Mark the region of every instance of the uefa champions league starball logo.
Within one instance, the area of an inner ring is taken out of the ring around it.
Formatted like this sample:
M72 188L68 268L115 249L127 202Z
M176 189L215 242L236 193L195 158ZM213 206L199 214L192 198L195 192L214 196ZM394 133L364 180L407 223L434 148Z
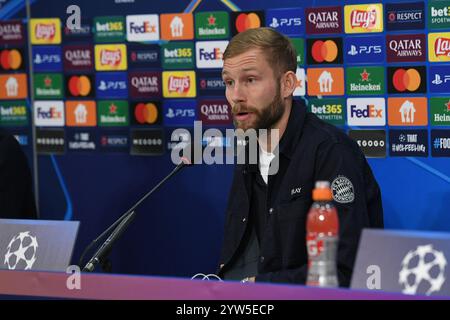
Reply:
M446 279L445 278L445 269L447 261L444 255L441 251L435 250L431 244L427 245L419 246L414 250L409 251L403 259L402 264L402 268L399 274L399 283L403 288L402 292L406 294L422 294L429 295L434 292L439 292Z
M36 261L37 257L36 255L38 246L37 238L31 235L29 231L21 232L12 238L7 248L7 252L5 255L4 263L6 264L9 270L30 270L33 266Z

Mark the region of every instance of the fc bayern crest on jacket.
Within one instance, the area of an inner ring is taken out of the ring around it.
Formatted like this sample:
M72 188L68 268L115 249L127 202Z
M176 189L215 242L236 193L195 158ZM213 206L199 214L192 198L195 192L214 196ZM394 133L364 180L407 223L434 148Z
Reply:
M354 189L353 185L349 179L347 177L343 176L338 176L338 177L334 179L331 185L332 192L333 194L333 198L336 202L341 203L350 203L354 201Z

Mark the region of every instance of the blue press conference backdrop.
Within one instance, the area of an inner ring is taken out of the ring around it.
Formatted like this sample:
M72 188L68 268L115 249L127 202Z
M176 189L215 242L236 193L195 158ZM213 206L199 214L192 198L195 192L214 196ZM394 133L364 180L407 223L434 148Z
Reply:
M225 207L232 176L232 165L202 165L185 169L139 207L137 218L115 247L111 255L113 271L120 273L152 274L189 277L199 272L208 273L215 271L219 257L223 231ZM151 188L173 168L169 152L156 156L132 155L128 152L120 153L101 152L97 150L93 152L70 152L60 155L38 155L36 168L39 179L39 206L41 219L65 219L82 221L74 254L75 263L86 245L124 212L141 196ZM450 198L450 162L448 157L433 157L430 150L427 157L391 157L388 150L386 158L370 158L369 162L382 190L386 228L450 231L450 217L447 203ZM78 1L62 0L58 1L37 0L31 2L31 18L60 18L63 22L67 17L66 8L75 2L81 9L82 18L92 22L93 17L106 16L122 16L137 14L154 14L184 12L265 10L279 8L304 8L324 6L343 6L342 2L329 0L319 1L270 0L260 1L239 0L233 1L208 0L200 1L150 1L138 0L125 2L111 0L91 1ZM0 9L1 20L26 18L24 1L6 1ZM31 129L10 129L13 133L29 139L24 148L31 162L32 156ZM92 38L75 41L70 45L96 44ZM430 137L432 126L422 126L428 135L427 142L431 151ZM164 131L166 139L170 139L170 128L160 126ZM69 128L65 128L66 138L77 133ZM111 130L119 136L130 132L126 130ZM430 67L429 61L409 64ZM372 3L367 1L349 1L345 4ZM86 130L98 135L98 128ZM341 34L329 37L346 37L343 29ZM423 30L407 33L427 33ZM87 74L95 74L93 67ZM380 129L390 129L387 124ZM65 77L70 76L71 72L65 72ZM387 91L379 96L387 97ZM381 66L386 67L386 63L382 61ZM28 71L28 61L24 67ZM429 92L421 95L429 97ZM193 100L202 98L198 95Z

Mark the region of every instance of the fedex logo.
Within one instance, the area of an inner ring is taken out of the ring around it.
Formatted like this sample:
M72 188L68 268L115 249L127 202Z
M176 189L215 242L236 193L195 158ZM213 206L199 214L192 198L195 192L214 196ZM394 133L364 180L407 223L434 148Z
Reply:
M347 101L347 118L349 126L384 126L386 123L386 117L385 98L348 98Z
M228 44L228 41L200 41L196 43L196 60L197 68L223 68L223 62L222 57L225 50Z
M64 118L64 105L62 101L36 101L34 104L34 114L35 122L36 126L64 126L65 121Z
M351 105L350 110L351 108L351 117L362 118L383 118L383 113L382 115L383 110L382 109L378 109L375 105L367 105L364 110L355 105Z

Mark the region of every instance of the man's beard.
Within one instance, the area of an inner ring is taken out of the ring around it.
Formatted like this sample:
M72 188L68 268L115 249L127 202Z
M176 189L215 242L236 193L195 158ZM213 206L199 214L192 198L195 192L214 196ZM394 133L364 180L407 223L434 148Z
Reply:
M240 113L247 112L251 112L255 118L252 122L244 121L239 121L234 118L233 121L235 128L244 130L253 129L257 130L262 129L272 129L274 126L280 119L284 113L285 109L285 106L281 98L280 87L278 85L276 95L272 101L262 109L259 109L247 106L243 106L242 104L238 103L233 106L232 111L233 115Z

